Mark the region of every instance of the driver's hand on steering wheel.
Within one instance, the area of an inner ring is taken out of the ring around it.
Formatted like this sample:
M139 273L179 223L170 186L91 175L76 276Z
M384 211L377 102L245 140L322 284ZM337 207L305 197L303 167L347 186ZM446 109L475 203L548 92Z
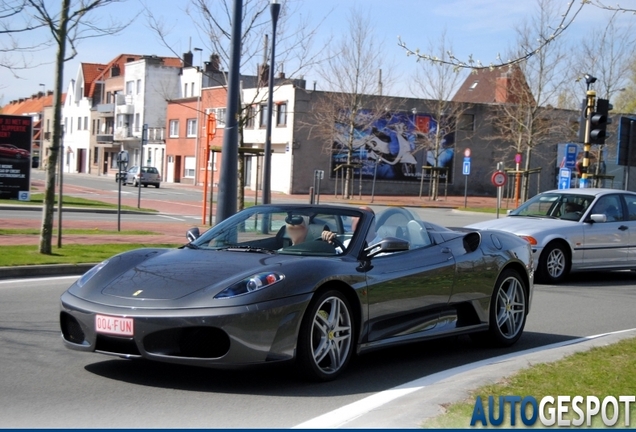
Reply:
M322 231L321 236L322 240L327 242L332 243L334 238L336 237L336 233L327 230L323 230L325 231Z

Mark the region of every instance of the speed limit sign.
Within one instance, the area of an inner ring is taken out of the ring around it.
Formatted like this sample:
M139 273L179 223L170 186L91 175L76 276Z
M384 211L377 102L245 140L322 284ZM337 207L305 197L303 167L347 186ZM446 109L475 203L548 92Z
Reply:
M497 187L501 187L505 185L507 181L507 178L506 174L502 171L498 171L494 172L491 178L491 181L493 185Z

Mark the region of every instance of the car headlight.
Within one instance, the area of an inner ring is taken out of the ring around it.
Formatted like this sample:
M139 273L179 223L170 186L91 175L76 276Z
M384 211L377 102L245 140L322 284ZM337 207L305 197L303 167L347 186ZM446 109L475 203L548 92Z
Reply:
M229 298L250 293L270 286L284 279L284 275L279 273L271 272L262 272L249 277L225 289L214 297L218 299L223 298Z
M77 284L80 288L84 285L98 272L108 263L108 260L106 260L102 262L93 267L81 276L81 277L77 282Z
M533 246L538 244L537 240L534 237L530 236L526 236L523 235L519 236L519 237L529 242Z

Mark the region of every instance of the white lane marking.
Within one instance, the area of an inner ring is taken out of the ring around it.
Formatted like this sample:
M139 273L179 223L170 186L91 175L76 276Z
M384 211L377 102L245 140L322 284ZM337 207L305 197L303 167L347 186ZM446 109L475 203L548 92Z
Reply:
M174 217L162 214L159 214L158 217L161 217L175 220L180 221L185 221L185 219L181 218Z
M453 376L485 366L502 362L520 356L579 343L611 335L634 331L636 327L631 329L622 330L574 339L534 348L487 359L464 365L423 377L390 389L372 395L302 423L292 428L297 429L321 429L342 427L347 423L383 405L401 397L422 389L435 383Z
M62 276L50 277L34 278L12 279L0 280L0 285L2 284L17 283L36 282L53 281L67 279L76 279L80 277L80 275L75 275L73 276Z

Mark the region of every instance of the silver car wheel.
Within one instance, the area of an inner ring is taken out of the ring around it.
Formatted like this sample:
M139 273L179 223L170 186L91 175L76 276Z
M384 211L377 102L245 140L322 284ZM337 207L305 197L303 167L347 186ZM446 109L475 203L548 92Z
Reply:
M331 374L339 371L348 358L351 349L352 335L351 315L348 306L338 297L328 297L320 304L314 317L310 333L311 341L311 350L315 364L324 374Z
M509 276L499 285L498 290L496 304L496 320L497 326L502 336L508 339L515 338L520 331L522 330L526 313L526 300L524 290L518 278Z
M546 264L546 269L549 276L553 278L559 278L563 273L565 269L566 265L566 259L565 255L561 249L556 248L551 251L547 257Z

